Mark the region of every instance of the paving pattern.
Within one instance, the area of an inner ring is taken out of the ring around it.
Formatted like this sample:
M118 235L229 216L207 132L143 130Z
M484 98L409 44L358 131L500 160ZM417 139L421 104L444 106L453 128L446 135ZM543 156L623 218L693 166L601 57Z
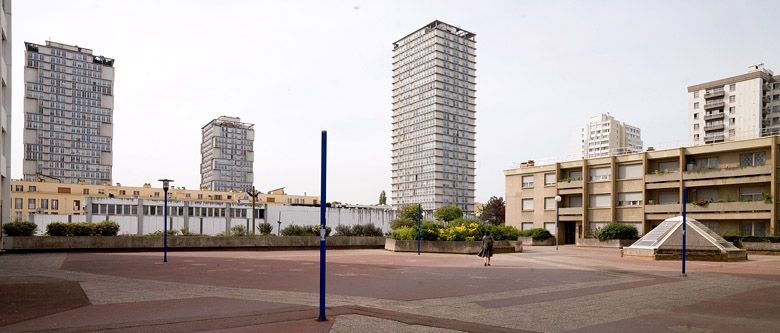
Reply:
M479 257L463 255L394 253L378 250L337 250L328 252L328 321L316 322L318 308L319 252L313 251L169 252L169 262L163 264L159 253L89 253L7 254L0 257L0 332L56 331L60 332L115 331L189 332L194 331L251 332L521 332L780 332L780 256L751 255L748 262L726 263L688 262L688 277L680 277L680 262L621 258L617 250L563 246L557 252L551 247L529 247L525 253L496 254L491 267L483 267Z

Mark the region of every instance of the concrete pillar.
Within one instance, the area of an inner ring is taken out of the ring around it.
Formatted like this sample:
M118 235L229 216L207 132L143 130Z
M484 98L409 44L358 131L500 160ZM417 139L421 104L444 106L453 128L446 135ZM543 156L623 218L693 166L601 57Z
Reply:
M770 153L770 158L769 162L771 166L771 172L770 193L772 202L770 210L769 232L767 233L770 235L777 235L777 169L778 165L777 160L777 152L778 148L777 143L777 136L771 136Z
M86 209L86 221L89 223L91 223L93 219L92 206L92 199L91 197L87 197L85 201Z
M191 231L189 221L189 201L184 201L183 210L183 214L182 214L184 222L184 228L185 228L189 231Z
M225 233L226 235L230 235L230 213L229 213L231 205L229 204L231 203L225 203L224 206L226 211L225 214Z
M137 215L136 213L137 221L137 228L138 230L136 234L140 236L144 234L143 225L144 218L143 205L143 199L137 199Z

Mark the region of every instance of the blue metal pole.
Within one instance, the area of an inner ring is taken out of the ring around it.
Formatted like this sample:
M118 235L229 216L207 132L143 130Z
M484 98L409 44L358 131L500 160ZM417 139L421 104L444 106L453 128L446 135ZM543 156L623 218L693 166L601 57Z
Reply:
M168 222L167 213L167 189L164 189L164 242L164 262L167 262L167 226Z
M421 204L418 204L417 220L418 224L417 247L418 251L418 256L420 255L421 249Z
M558 243L559 231L558 227L559 225L559 206L560 202L556 201L556 213L555 236L556 251L558 251Z
M326 270L326 242L325 238L326 228L326 175L327 135L327 131L322 131L321 136L321 187L320 210L320 264L320 304L318 321L326 321L325 308L326 282L326 278L325 274Z
M684 180L682 180L683 202L682 205L682 276L686 276L686 228L687 220L686 222L687 216L686 208L687 202L687 191L684 184Z

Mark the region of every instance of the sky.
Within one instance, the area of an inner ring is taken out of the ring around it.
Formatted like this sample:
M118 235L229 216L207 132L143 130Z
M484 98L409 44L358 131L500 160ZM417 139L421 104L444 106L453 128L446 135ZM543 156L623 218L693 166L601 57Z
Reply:
M779 2L775 1L198 1L101 1L89 0L51 1L15 0L12 9L13 82L12 177L22 178L23 141L24 41L42 44L49 40L93 49L95 54L116 59L113 160L113 181L136 186L163 178L174 179L176 186L199 187L201 127L218 116L227 115L255 124L255 185L263 192L283 186L290 194L320 195L320 132L328 130L327 200L374 205L381 191L391 192L392 43L436 19L476 33L477 102L476 201L485 202L492 196L505 196L503 171L529 159L544 163L577 158L571 144L589 116L608 111L618 119L641 128L644 145L667 149L687 144L687 86L745 73L749 66L762 63L780 73L780 45L777 41Z

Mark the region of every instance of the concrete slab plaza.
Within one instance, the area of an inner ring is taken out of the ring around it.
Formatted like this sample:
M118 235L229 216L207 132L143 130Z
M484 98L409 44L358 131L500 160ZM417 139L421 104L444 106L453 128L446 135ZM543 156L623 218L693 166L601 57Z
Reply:
M706 332L780 332L780 256L750 255L749 261L732 263L688 262L688 278L680 277L680 262L621 258L617 249L581 248L563 245L557 253L553 247L527 247L525 253L496 254L491 267L484 267L480 258L469 255L394 253L381 250L328 250L328 322L315 321L318 311L319 251L170 252L168 264L162 263L162 253L77 253L9 254L0 256L0 332L56 331L61 332L111 331L116 332L281 332Z

